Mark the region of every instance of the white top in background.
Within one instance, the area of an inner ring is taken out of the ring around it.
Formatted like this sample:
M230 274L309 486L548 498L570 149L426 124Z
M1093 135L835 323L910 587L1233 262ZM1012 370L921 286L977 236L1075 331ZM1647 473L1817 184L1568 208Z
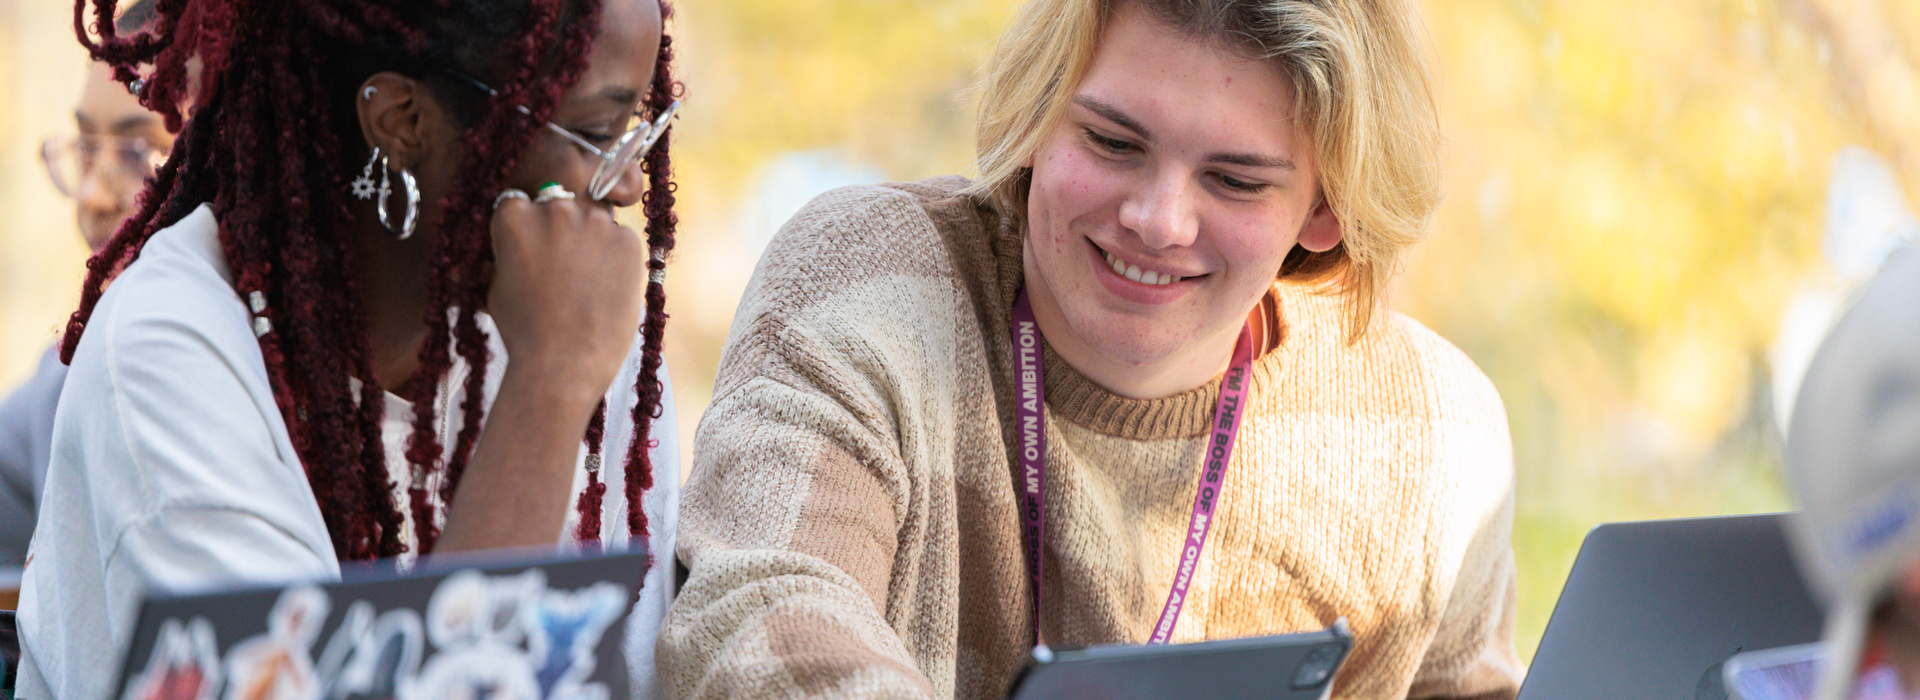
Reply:
M140 600L147 592L185 593L242 584L340 577L338 559L273 394L246 305L235 291L210 208L203 207L156 235L101 299L75 356L55 419L51 467L23 583L18 620L23 653L17 697L101 699L118 673ZM636 698L653 696L653 649L656 630L673 596L673 553L679 494L677 431L670 384L652 432L654 485L643 499L656 563L649 571L627 630L627 654ZM630 439L640 351L638 338L608 394L603 540L611 547L624 547L626 512L621 464ZM404 493L412 472L402 454L411 405L389 395L382 436L390 475ZM490 407L507 355L495 337L485 399ZM438 408L441 444L451 445L459 413ZM457 359L441 389L441 405L467 374L468 367ZM571 510L555 541L569 542L577 517ZM576 496L585 483L584 446L573 489Z

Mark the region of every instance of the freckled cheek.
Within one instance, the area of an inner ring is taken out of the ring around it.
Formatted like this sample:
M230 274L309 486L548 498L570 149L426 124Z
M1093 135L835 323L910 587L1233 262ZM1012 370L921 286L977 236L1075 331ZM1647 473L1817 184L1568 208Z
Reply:
M1042 274L1049 278L1047 284L1058 292L1078 287L1074 265L1070 264L1081 232L1079 219L1086 183L1082 165L1061 148L1051 148L1037 154L1029 199L1029 243L1037 255Z
M1116 213L1118 204L1124 197L1126 185L1123 177L1097 161L1097 157L1074 148L1059 148L1048 152L1041 162L1041 170L1036 172L1033 195L1036 199L1034 210L1058 221L1072 222L1076 225L1100 224L1095 215Z
M1202 229L1211 232L1210 241L1235 277L1271 277L1277 274L1281 264L1293 245L1297 232L1285 222L1262 217L1223 217Z

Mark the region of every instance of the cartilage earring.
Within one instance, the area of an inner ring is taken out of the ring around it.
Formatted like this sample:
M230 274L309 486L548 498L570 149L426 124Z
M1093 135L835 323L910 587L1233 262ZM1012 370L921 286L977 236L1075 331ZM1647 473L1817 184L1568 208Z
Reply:
M369 160L363 170L362 174L351 183L351 193L356 197L363 200L372 199L376 193L376 187L372 177L372 172L375 165L382 157L379 148L375 147Z
M396 229L391 222L387 209L387 199L391 191L390 168L386 158L380 158L379 167L382 175L378 190L377 212L380 223L399 240L407 240L413 233L417 223L420 195L414 175L403 166L400 170L401 182L406 191L406 209L400 228Z

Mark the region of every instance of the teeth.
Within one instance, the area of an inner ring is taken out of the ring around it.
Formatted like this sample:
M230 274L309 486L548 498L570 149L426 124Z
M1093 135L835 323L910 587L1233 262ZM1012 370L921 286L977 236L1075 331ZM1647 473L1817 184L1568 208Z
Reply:
M1184 279L1173 275L1143 270L1137 266L1126 263L1109 253L1103 250L1104 259L1116 273L1124 276L1133 281L1151 285L1166 285Z

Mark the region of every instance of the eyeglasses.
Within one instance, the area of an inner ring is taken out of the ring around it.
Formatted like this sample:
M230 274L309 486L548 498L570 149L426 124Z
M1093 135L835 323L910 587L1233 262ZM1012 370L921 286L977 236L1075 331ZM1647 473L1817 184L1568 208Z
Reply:
M662 110L658 117L650 122L638 111L633 115L640 118L640 123L620 135L609 149L598 148L575 132L548 121L544 125L602 161L589 183L587 195L594 200L602 200L653 146L664 133L681 102L676 99ZM456 71L448 70L450 74L486 92L491 96L498 96L498 92L481 81ZM532 116L531 110L521 105L515 105L520 112Z
M137 185L144 182L165 162L167 152L137 137L99 135L50 136L42 141L41 155L49 176L56 188L67 197L77 197L86 178L97 172L118 178L118 182Z

